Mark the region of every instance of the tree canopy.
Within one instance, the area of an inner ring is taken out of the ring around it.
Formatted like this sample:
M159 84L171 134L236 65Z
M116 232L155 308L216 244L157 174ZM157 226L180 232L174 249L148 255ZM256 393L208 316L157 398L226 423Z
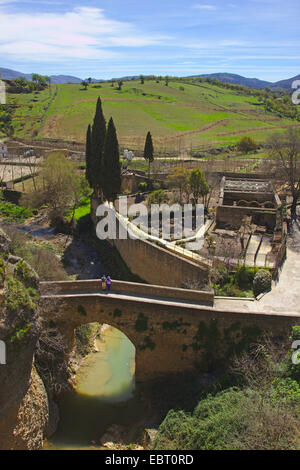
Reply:
M107 130L104 146L102 166L102 188L104 197L109 201L113 202L115 200L121 189L121 171L119 149L118 141L115 127L112 117L110 119Z
M90 149L88 149L87 171L88 179L90 185L99 196L101 189L102 160L104 143L105 139L106 131L106 123L102 108L101 98L99 97L97 101L96 110L92 127L91 132Z
M292 217L296 217L296 210L297 204L300 198L300 130L295 128L290 128L283 134L274 134L268 141L270 157L275 161L276 170L276 174L281 174L287 182L292 196L292 200L291 213Z
M151 133L149 132L148 131L146 138L144 150L144 157L148 162L148 178L150 178L150 166L151 164L154 160L154 150Z
M194 202L197 203L199 198L199 197L203 197L208 194L209 190L209 187L207 182L203 173L200 169L195 169L191 171L189 179L189 183L191 192L193 195Z

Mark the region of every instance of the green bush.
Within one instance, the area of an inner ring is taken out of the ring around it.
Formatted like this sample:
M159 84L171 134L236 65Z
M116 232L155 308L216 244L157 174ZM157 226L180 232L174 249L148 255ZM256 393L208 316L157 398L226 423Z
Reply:
M271 289L272 281L272 276L270 272L265 270L261 270L259 271L258 271L254 278L253 283L253 288L255 296L257 296L262 293Z
M101 325L97 323L92 323L88 324L84 324L76 328L75 332L76 334L76 346L77 352L83 356L85 356L90 353L93 349L94 343L95 338L100 334Z
M253 282L256 274L257 274L258 270L258 268L241 265L242 266L239 266L235 274L235 278L238 285L240 289L247 290L251 290L253 286Z
M28 291L26 288L19 280L15 279L10 275L7 281L7 291L5 299L5 304L8 309L12 311L16 311L20 308L27 308L31 310L35 310L37 306L34 300L37 300L32 297L32 291Z
M25 207L19 206L9 202L4 201L1 196L1 193L0 195L0 217L4 219L5 221L18 222L23 222L27 219L33 216L33 212L29 209Z
M300 364L294 364L292 361L292 356L289 361L289 368L290 376L300 384ZM293 326L292 331L291 342L298 341L300 340L300 326L295 325L297 326ZM298 351L294 349L292 350L291 351L290 356L291 356ZM300 354L299 352L297 358L300 358Z
M139 183L138 187L139 191L143 192L147 191L148 187L148 184L146 182L142 182L140 183Z
M258 146L256 142L255 142L253 138L246 136L245 136L238 142L237 146L238 150L242 152L248 153L248 152L257 150Z
M160 189L160 190L153 191L148 197L148 205L155 204L160 204L165 200L166 196L165 192L164 191Z
M272 384L271 393L271 399L275 402L282 401L286 402L288 401L294 403L299 406L300 402L300 387L297 381L289 377L285 378L275 378Z
M205 399L200 401L192 415L181 410L177 411L171 410L167 415L160 427L155 442L155 450L261 450L274 449L278 450L289 449L300 449L300 442L296 438L298 424L297 420L299 416L293 407L287 402L274 402L274 397L263 396L257 391L247 389L245 390L229 389L214 396L209 396Z

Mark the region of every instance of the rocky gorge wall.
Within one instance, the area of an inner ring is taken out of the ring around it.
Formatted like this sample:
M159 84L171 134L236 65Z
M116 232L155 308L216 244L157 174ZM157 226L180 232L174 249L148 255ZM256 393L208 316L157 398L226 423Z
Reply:
M40 332L40 325L37 302L38 279L27 263L9 254L10 240L0 229L0 290L2 294L0 298L0 340L6 344L6 364L0 364L0 450L33 450L40 449L49 424L49 412L48 397L43 383L34 366L34 355Z

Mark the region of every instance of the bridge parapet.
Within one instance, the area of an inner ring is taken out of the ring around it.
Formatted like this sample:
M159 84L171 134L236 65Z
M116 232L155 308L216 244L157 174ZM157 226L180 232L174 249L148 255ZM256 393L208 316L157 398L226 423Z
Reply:
M207 291L200 291L144 284L112 280L112 292L117 293L123 293L140 296L146 296L158 298L162 298L184 300L195 303L210 305L214 305L214 294L213 290ZM102 292L101 285L101 280L81 280L77 281L42 282L40 284L42 295L50 295L49 294L57 295L63 292L77 293Z

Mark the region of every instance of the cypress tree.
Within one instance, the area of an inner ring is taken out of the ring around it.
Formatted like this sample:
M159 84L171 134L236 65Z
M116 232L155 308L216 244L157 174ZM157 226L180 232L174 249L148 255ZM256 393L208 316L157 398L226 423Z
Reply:
M121 188L121 171L118 140L115 127L112 117L110 119L107 130L104 146L102 164L102 188L104 197L109 201L114 202L120 192Z
M145 143L144 153L144 157L148 162L148 179L150 179L150 166L151 164L154 160L154 155L153 157L154 151L154 150L151 133L149 132L148 132Z
M92 163L90 167L91 173L90 171L91 184L92 188L99 194L102 188L102 179L101 174L102 162L103 150L106 132L106 123L102 109L102 105L100 97L98 97L93 125L91 135L91 159Z
M90 186L91 188L92 186L92 178L91 174L92 156L91 137L91 125L89 125L87 130L86 141L86 178Z

